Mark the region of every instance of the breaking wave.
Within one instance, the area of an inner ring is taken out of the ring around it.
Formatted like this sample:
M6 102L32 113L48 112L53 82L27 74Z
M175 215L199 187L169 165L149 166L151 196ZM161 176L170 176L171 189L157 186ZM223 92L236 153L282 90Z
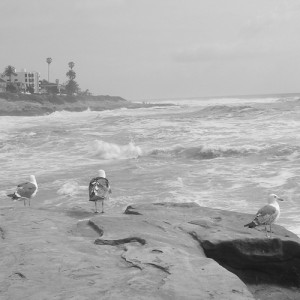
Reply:
M94 140L94 145L95 155L100 158L103 159L107 160L112 159L123 159L136 158L142 155L142 151L140 147L131 142L129 144L125 145L120 145L112 143L105 142L101 140L96 140L95 142Z
M66 117L70 116L73 117L77 114L78 116L82 115L91 114L97 114L97 112L95 112L91 111L89 107L87 109L83 110L76 111L62 110L59 111L59 110L52 112L51 113L46 116L52 117Z
M281 158L289 159L290 157L295 158L299 157L300 147L290 146L283 144L280 144L272 146L249 146L249 145L233 147L229 146L211 146L203 145L190 147L186 147L179 145L172 147L168 148L154 149L148 153L150 156L169 157L180 157L190 159L202 160L207 159L213 159L221 157L235 157L255 155L260 155L271 158Z
M242 117L255 114L255 115L263 113L263 110L248 105L236 106L218 105L214 105L216 106L209 106L204 108L200 110L195 111L190 114L191 117L214 117L212 118L219 117L226 117L224 118L231 117Z

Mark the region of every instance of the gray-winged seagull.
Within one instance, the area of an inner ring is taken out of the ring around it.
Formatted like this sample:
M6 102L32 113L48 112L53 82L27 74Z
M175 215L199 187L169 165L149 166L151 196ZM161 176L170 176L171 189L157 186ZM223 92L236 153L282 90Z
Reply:
M16 191L12 194L7 195L7 196L12 198L12 200L18 200L23 198L24 202L24 206L26 206L26 199L28 199L29 201L29 205L30 207L30 199L34 197L36 194L38 190L38 187L35 176L34 175L30 175L30 179L29 182L22 183L18 185Z
M278 203L277 200L281 201L285 201L281 198L280 198L275 194L270 194L268 200L268 204L261 208L257 213L253 221L243 226L253 228L257 226L264 225L265 227L266 235L268 238L267 225L271 226L270 227L270 238L272 235L271 225L279 218L280 214L280 208Z
M110 186L109 182L107 178L104 170L99 170L98 173L98 177L93 178L90 182L89 187L89 201L94 201L95 203L95 213L98 213L97 204L98 200L102 202L102 213L104 213L103 204L105 200L109 199L109 194L112 192Z

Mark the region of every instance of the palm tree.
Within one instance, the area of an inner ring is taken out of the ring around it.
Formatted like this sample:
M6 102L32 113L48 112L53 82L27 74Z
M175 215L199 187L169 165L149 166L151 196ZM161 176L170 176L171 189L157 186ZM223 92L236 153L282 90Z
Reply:
M72 95L78 92L79 88L79 87L76 81L72 80L69 80L69 81L66 86L66 88L67 94Z
M73 62L69 62L68 64L70 69L72 70L75 65L75 63Z
M4 75L8 77L9 77L10 82L11 84L11 79L12 75L16 76L17 74L16 75L16 71L15 67L14 67L10 65L9 65L5 68Z
M46 60L46 61L48 64L48 82L50 82L49 79L49 71L50 65L52 61L52 58L50 57L49 56Z
M73 95L79 92L79 87L77 83L74 79L76 78L76 74L74 70L73 69L75 65L75 63L71 61L71 62L68 63L69 68L70 68L68 72L66 74L67 77L69 77L69 80L66 86L66 88L67 94L72 95Z
M71 70L69 70L66 74L67 77L69 77L70 81L74 80L76 78L76 74L74 70L73 72L72 68Z

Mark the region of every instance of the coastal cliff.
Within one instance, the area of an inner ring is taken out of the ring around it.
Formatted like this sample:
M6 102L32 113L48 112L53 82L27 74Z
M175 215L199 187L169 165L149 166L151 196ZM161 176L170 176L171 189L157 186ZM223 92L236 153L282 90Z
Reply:
M95 111L109 110L121 108L128 108L130 109L146 107L157 106L157 104L138 103L127 101L121 97L105 95L97 96L89 96L45 95L32 95L22 94L0 93L0 116L30 116L50 114L56 111L72 111L77 112L84 111L88 109ZM167 104L162 104L159 106L164 106Z
M19 202L12 205L0 207L1 218L0 243L1 258L0 293L4 299L163 299L218 299L222 300L263 299L298 299L300 288L300 240L296 235L277 225L273 225L273 239L266 238L264 230L244 228L243 225L251 220L252 215L201 207L193 203L155 203L128 206L123 214L111 214L95 215L92 210L76 207L70 210L44 209L37 207L25 207Z

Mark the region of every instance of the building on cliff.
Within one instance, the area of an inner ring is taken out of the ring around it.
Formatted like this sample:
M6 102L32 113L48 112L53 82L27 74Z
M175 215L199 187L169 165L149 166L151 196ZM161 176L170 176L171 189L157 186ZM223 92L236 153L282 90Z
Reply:
M1 78L0 79L0 92L6 92L6 85L7 85L6 81Z
M39 83L40 81L40 73L34 71L30 72L27 72L25 68L20 71L16 71L16 75L12 76L11 80L13 84L17 85L18 86L20 90L25 92L29 90L30 88L33 89L34 93L39 93L40 89ZM6 81L8 83L10 83L10 79L8 76L2 75L2 79Z

